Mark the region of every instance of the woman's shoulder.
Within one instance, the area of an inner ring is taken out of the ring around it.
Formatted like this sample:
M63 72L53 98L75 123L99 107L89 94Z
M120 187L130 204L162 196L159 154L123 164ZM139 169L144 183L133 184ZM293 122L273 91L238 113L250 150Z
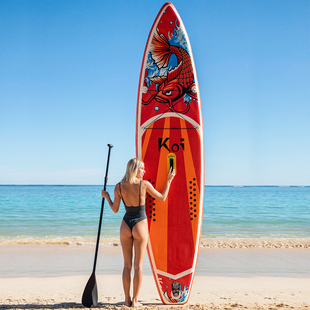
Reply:
M141 180L141 185L145 186L146 187L152 186L150 182L147 180Z
M115 191L120 192L121 190L121 182L120 182L116 184L115 187Z

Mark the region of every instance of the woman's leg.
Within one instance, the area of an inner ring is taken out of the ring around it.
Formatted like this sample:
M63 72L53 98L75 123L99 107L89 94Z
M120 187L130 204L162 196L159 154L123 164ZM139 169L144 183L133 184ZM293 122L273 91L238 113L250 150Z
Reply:
M143 260L146 250L148 238L148 227L147 220L145 219L135 225L133 229L132 233L134 237L134 250L135 254L134 261L134 271L133 288L133 292L132 305L133 307L141 305L138 301L138 297L140 290L142 282L142 272Z
M130 307L132 303L132 301L130 295L131 273L132 266L133 250L133 240L132 233L130 229L127 224L123 220L121 224L120 231L120 238L122 249L124 261L124 265L122 277L123 281L123 285L125 297L125 300L126 306Z

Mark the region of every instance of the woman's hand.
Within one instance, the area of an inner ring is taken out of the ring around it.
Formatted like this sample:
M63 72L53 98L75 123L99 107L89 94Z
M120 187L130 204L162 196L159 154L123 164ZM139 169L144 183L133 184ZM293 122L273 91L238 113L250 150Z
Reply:
M102 189L101 195L103 198L108 199L110 196L108 192L103 190Z
M168 171L167 181L172 181L175 176L176 173L174 169L173 168L172 166L169 172Z

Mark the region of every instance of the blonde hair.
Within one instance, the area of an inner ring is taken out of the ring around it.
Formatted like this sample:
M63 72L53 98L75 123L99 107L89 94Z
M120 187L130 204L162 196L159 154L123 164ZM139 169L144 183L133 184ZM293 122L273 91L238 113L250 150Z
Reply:
M143 161L137 158L132 158L127 164L126 172L125 175L121 181L122 182L129 182L130 184L134 183L135 179L139 169L143 163Z

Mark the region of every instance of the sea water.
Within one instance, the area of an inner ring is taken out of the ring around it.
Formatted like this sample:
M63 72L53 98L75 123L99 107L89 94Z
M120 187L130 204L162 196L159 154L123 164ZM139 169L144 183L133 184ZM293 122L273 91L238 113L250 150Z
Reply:
M206 247L233 247L264 246L271 244L276 247L280 245L287 247L310 247L310 187L246 187L220 187L206 186L204 190L204 205L201 244ZM94 244L96 240L102 199L100 195L102 186L22 186L0 185L0 244ZM104 208L101 235L101 242L119 242L119 228L125 211L122 202L118 213L114 214L106 202ZM108 191L113 199L114 186L107 186Z

